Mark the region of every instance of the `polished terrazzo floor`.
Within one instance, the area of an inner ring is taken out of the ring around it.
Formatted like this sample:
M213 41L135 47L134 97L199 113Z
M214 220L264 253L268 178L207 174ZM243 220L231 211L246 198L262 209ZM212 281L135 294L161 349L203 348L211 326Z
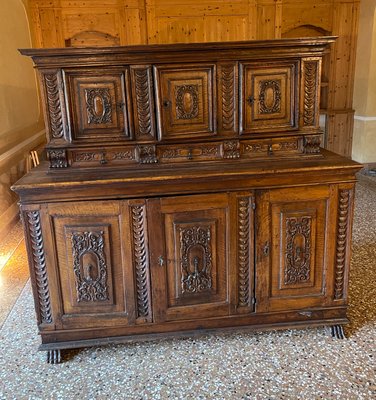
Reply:
M52 366L45 363L45 355L36 350L39 343L34 318L33 302L29 283L25 286L0 330L0 399L199 399L376 399L376 192L364 186L367 182L362 182L357 191L353 243L353 252L349 294L350 302L349 315L351 323L346 329L349 339L342 340L332 339L325 328L265 332L245 334L208 335L200 338L178 339L128 345L116 345L72 351L64 363ZM14 254L17 258L17 265L26 265L25 253L21 243ZM12 290L8 284L6 293L1 286L1 304Z

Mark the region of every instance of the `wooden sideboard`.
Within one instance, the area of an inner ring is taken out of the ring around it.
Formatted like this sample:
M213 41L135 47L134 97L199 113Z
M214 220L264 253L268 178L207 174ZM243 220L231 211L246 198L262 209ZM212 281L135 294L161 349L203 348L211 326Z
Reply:
M39 72L48 137L47 152L49 160L21 179L13 188L20 196L38 325L42 339L41 350L46 350L51 363L61 362L61 349L160 337L180 333L234 328L261 329L331 325L336 336L343 336L342 324L346 323L347 291L355 175L361 165L320 148L320 131L318 123L321 56L334 37L314 39L83 49L35 49L21 51L32 57Z

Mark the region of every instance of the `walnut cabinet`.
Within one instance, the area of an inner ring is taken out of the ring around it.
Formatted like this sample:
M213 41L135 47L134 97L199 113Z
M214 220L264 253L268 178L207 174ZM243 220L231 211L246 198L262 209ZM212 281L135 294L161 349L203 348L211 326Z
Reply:
M321 60L326 48L335 38L118 48L27 50L21 51L32 57L38 70L46 123L48 160L21 179L13 188L19 195L24 226L37 319L42 342L40 349L47 350L50 363L60 362L62 349L215 330L248 329L268 329L330 325L337 336L342 336L342 324L346 323L347 293L355 176L361 165L320 148L319 105Z

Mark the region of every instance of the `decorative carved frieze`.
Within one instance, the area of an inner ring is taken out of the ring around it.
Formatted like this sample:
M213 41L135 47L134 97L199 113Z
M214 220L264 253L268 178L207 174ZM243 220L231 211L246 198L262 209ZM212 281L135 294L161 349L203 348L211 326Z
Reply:
M197 118L199 114L199 98L198 85L179 85L181 86L176 86L175 91L176 117L177 119L181 119L185 120Z
M318 61L314 61L308 62L307 60L304 64L304 91L303 118L303 122L304 126L311 126L315 125L316 114L317 92L317 75Z
M311 264L311 232L312 218L309 216L304 216L300 217L290 217L286 219L286 239L285 260L284 283L287 285L302 283L309 281L310 277Z
M281 112L281 84L280 80L265 80L260 82L259 95L259 110L260 114L272 114ZM272 101L269 100L272 98Z
M76 291L76 296L77 302L96 302L107 301L109 297L107 280L108 272L108 268L105 257L104 248L104 238L103 231L92 232L88 231L82 232L73 232L71 238L73 257L73 268L75 277Z
M251 306L252 300L250 290L250 201L249 197L242 197L237 199L237 213L238 223L237 236L238 258L237 262L238 264L238 307L247 307Z
M338 207L337 234L336 241L335 277L334 290L334 299L338 300L344 298L344 285L347 250L347 242L348 228L350 215L349 211L350 201L350 189L339 190Z
M133 148L128 150L111 151L107 152L103 151L97 151L73 152L73 158L74 162L93 162L97 161L101 163L106 163L111 161L122 160L134 160L135 156L134 157L134 152Z
M180 240L181 262L181 285L182 293L198 293L212 288L212 277L211 273L212 265L211 234L210 227L204 226L195 226L187 228L180 228Z
M108 88L92 88L88 89L85 89L85 93L86 105L88 120L88 124L107 124L112 123L112 114L111 99L110 92Z
M134 75L134 83L135 101L136 105L135 109L137 118L136 123L139 127L136 131L136 136L145 136L154 137L153 126L153 100L152 96L153 84L150 72L150 68L134 68L132 71Z
M50 167L53 168L66 168L68 165L66 149L48 149L47 152L50 163Z
M137 146L138 160L140 164L148 164L157 163L158 159L156 153L156 146L154 145L139 145L141 146Z
M137 299L137 318L145 318L150 320L151 314L150 289L149 264L146 246L145 227L145 206L141 205L139 206L131 206L131 218L133 238L133 257L135 272Z
M51 136L55 139L62 138L64 134L63 121L62 112L62 108L60 100L58 76L58 74L46 74L44 77L45 81L48 111L50 126Z
M34 272L35 282L38 299L37 313L39 323L48 324L52 323L52 316L50 300L50 295L48 283L47 272L43 238L41 228L40 214L39 211L29 211L26 213L27 219L28 230L32 255L32 265L31 266Z
M234 65L227 65L221 67L221 79L222 101L222 126L223 130L228 131L233 131L235 127L235 108L236 96L234 92L234 87L235 76Z

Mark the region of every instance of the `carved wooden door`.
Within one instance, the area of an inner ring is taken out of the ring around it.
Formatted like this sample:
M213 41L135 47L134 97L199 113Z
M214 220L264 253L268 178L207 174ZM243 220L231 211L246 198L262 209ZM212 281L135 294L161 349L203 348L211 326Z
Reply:
M205 195L197 195L151 200L148 205L153 227L150 237L154 241L151 245L151 261L153 265L153 287L154 317L160 321L204 318L227 315L237 312L238 304L242 312L251 312L253 292L252 231L251 225L252 215L252 196L248 193L236 195L221 194ZM238 274L237 252L241 248L240 263L241 282L237 280ZM237 203L240 220L238 227L236 219Z
M121 216L129 214L123 211L128 209L120 202L102 201L79 203L63 203L49 204L47 212L49 217L52 237L45 240L52 240L49 248L54 248L52 243L56 242L56 254L50 254L49 265L56 265L55 269L49 271L49 279L54 285L52 292L57 294L53 301L55 312L59 317L57 323L61 328L100 327L107 326L126 325L135 322L134 290L132 266L132 255L128 247L123 244L129 242L123 238L122 232L128 232L127 219Z
M129 98L128 70L120 70L100 69L80 71L80 70L65 70L65 78L68 94L68 98L73 102L69 106L69 110L71 122L71 130L70 135L72 141L87 140L91 140L96 142L117 139L129 139L131 135L128 112L129 106L127 102Z
M297 80L298 66L297 62L288 62L279 64L270 64L266 63L262 66L258 63L241 64L241 75L242 79L241 98L241 133L246 134L246 133L267 132L282 130L290 130L298 127L297 113Z
M215 100L214 96L215 90L215 65L178 65L176 66L166 66L156 67L155 72L157 83L157 98L159 138L163 140L189 137L189 139L214 135L216 119L215 112Z
M316 187L280 189L267 191L258 194L257 199L256 235L257 241L256 247L257 305L257 311L262 312L279 310L300 309L308 307L329 305L333 277L334 253L333 244L336 226L336 211L334 204L335 195L333 187L323 186Z

